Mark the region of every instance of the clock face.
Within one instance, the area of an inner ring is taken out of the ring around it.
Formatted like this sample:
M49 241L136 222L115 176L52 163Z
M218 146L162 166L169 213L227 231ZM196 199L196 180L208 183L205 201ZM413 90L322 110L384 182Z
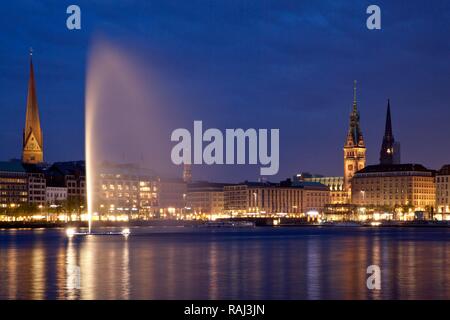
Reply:
M35 141L29 141L26 146L25 149L31 151L39 151L40 149L38 145Z
M34 136L35 135L31 135L28 140L25 147L25 150L32 151L39 151L40 149L40 148Z

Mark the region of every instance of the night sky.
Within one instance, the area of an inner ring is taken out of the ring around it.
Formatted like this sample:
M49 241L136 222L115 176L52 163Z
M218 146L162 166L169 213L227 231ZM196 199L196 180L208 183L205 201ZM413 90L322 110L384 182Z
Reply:
M148 71L172 98L169 108L162 103L158 106L173 113L177 121L165 122L167 131L160 131L162 144L170 145L170 132L180 126L191 129L193 120L202 120L205 127L225 128L280 128L280 172L273 180L289 177L300 171L307 171L329 175L342 175L342 148L345 140L352 103L353 79L358 80L358 104L361 116L361 124L367 147L368 164L377 163L383 134L387 98L391 101L394 136L402 146L402 162L421 163L435 170L450 162L450 58L450 2L446 0L370 1L284 1L250 0L105 1L15 1L2 4L0 23L0 159L20 158L28 76L28 49L32 47L45 148L45 159L50 162L84 159L84 110L87 61L91 47L98 37L105 38L138 59L141 73ZM195 178L215 180L256 180L260 165L207 170L193 167ZM72 32L66 28L66 7L71 4L80 5L82 14L82 30ZM373 31L366 29L366 7L371 4L380 5L382 14L382 29ZM137 157L143 162L155 155L145 150ZM168 166L163 174L179 175L179 168ZM116 144L117 153L125 154L126 145ZM134 162L133 155L126 154L121 161ZM170 153L163 152L164 159L170 163Z

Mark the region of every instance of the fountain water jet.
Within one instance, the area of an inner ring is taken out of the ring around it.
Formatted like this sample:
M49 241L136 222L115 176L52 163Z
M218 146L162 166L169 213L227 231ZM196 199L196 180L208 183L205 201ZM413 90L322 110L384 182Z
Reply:
M113 146L113 153L117 153L121 148L120 144L112 138L105 138L105 136L117 134L117 130L124 126L127 132L135 130L135 135L139 134L139 126L133 120L132 116L124 117L133 112L133 105L140 102L135 98L142 98L142 82L137 79L135 69L129 63L128 57L115 47L104 41L98 41L94 45L89 56L87 72L85 104L85 145L86 179L88 230L87 234L92 234L92 221L97 209L96 189L98 176L98 165L101 159L113 157L110 150L106 150L105 146ZM126 120L133 122L121 126L114 117L119 109L125 110L117 117L122 123ZM126 228L117 234L126 236L130 235L130 230ZM108 231L108 235L113 234Z
M129 50L125 51L103 38L97 38L90 50L87 66L85 96L85 145L86 179L88 230L84 234L99 234L92 231L92 222L99 213L115 214L121 199L116 201L116 195L109 197L101 184L105 181L99 179L107 163L118 163L125 161L144 164L144 152L146 156L145 166L160 172L173 171L173 165L167 157L170 153L171 143L169 138L176 112L169 110L173 104L167 102L172 100L167 98L167 88L172 89L171 85L166 85L164 73L160 73L156 63L150 66L147 54L144 59L140 58L141 51L134 55ZM130 230L126 228L119 233L125 237L130 234ZM68 235L82 234L69 229ZM172 99L173 90L170 93Z

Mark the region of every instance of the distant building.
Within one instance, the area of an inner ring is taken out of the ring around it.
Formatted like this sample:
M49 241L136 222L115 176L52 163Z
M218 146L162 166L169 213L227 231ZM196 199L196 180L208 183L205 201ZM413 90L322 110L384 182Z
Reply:
M392 164L390 165L371 165L357 172L353 177L352 190L352 203L359 206L372 206L394 210L395 207L407 209L414 211L425 211L432 213L435 206L435 172L426 168L419 164Z
M384 165L399 164L401 163L400 150L400 142L395 141L392 128L391 117L390 102L388 99L387 111L386 116L385 131L382 142L380 153L380 164Z
M344 147L344 190L350 198L352 178L355 172L364 168L366 164L366 148L360 125L360 116L357 108L356 91L356 82L355 80L354 89L353 109L350 118L350 123L346 141Z
M441 218L445 220L450 220L450 165L445 165L437 172L436 179L436 210L438 214L441 214Z
M46 199L46 181L44 173L44 168L41 167L35 164L23 164L28 177L28 203L34 205L41 206L45 205Z
M62 205L67 199L67 188L65 187L51 187L47 186L46 189L46 203L48 206L53 205Z
M183 167L183 181L186 183L191 183L192 181L192 169L191 164L184 164Z
M85 161L74 161L72 162L56 162L48 168L45 171L46 184L51 187L67 188L67 206L73 210L82 211L86 206L86 194Z
M325 185L329 188L330 194L330 204L344 204L349 202L348 193L344 189L344 177L340 176L333 176L329 177L320 175L314 175L307 173L301 173L294 176L294 181L301 181L316 182Z
M3 211L9 208L13 208L24 205L28 203L28 177L27 173L25 169L20 162L3 162L3 160L0 164L0 209Z
M19 161L11 161L7 162L0 162L0 206L5 207L9 206L12 207L22 206L26 204L38 206L41 205L45 205L46 182L42 168L32 164L23 164Z
M102 214L152 214L158 210L158 202L159 180L154 174L152 170L146 169L133 164L121 164L105 163L99 166L98 173L94 194L94 210Z
M37 100L35 79L32 58L32 52L30 52L30 74L28 86L28 91L26 111L26 118L23 133L23 141L22 162L26 164L34 164L43 162L43 136L40 124L39 112Z
M224 208L226 213L239 215L246 214L288 214L301 215L311 210L322 211L325 205L330 201L328 188L320 183L310 182L293 183L289 180L278 184L267 182L246 182L224 187Z
M196 214L204 214L208 215L217 214L224 214L224 187L231 184L216 183L206 182L196 182L194 183L188 184L186 206L192 210Z
M330 203L331 199L330 198L330 193L327 186L321 183L317 182L310 182L306 181L298 185L293 186L296 187L300 187L303 191L303 196L301 208L303 213L307 213L310 211L314 211L323 212L326 205Z
M186 207L187 185L183 180L179 179L173 179L161 178L159 184L159 190L158 195L159 199L160 213L167 217L176 213L179 212Z

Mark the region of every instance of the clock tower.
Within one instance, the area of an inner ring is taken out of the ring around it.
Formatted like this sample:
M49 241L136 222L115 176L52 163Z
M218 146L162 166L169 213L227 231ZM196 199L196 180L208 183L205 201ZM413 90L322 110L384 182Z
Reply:
M353 107L350 116L350 123L346 141L343 149L344 151L344 189L348 194L350 200L351 192L351 181L354 174L365 167L366 161L366 148L359 122L360 118L357 107L356 92L356 79L354 82L354 92Z
M33 66L32 57L32 52L30 49L30 75L28 85L28 89L25 126L23 132L23 141L22 162L28 164L34 164L43 162L43 138L40 123L39 112L37 100Z

